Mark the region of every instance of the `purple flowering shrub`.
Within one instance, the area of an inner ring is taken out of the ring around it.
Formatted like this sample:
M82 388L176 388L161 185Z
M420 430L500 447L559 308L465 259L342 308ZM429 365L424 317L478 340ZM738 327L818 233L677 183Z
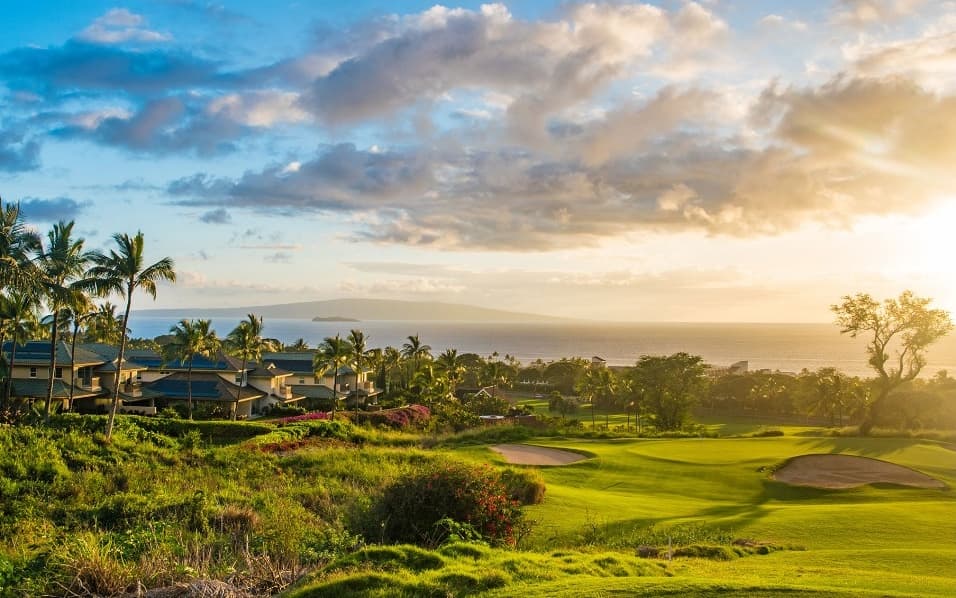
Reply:
M305 414L283 418L275 422L281 425L298 422L318 420L328 420L331 415L327 412L312 412Z
M431 412L427 407L420 405L411 405L403 407L374 412L360 412L356 414L350 414L351 419L357 423L369 423L375 426L383 426L395 429L418 428L425 427L431 416Z

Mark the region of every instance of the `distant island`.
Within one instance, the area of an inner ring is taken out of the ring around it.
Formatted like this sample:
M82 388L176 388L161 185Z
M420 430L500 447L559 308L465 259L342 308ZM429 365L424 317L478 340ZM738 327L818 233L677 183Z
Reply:
M327 317L317 316L312 318L312 322L360 322L361 320L355 318L351 318L339 316L333 316Z
M236 307L232 308L191 308L135 310L135 315L141 317L200 318L232 318L241 319L250 313L269 319L295 319L319 321L436 321L523 323L534 322L566 322L570 319L545 315L510 311L460 304L437 302L423 302L380 299L337 299L273 305ZM338 314L333 318L316 318L316 314Z

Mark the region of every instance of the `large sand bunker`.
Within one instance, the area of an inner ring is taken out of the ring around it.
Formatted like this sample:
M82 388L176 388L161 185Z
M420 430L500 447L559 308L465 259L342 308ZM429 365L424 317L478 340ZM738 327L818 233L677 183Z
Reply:
M792 458L771 476L776 480L794 485L831 489L851 488L876 483L901 485L922 488L944 488L945 484L927 475L905 467L884 461L863 457L838 454L812 454Z
M574 452L527 445L502 444L490 448L501 454L509 463L527 465L544 465L548 466L559 465L564 465L584 460L585 456Z

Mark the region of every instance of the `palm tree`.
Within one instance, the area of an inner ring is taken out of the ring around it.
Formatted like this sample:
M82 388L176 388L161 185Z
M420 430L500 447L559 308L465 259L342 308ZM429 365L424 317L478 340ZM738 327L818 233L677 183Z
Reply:
M383 380L386 396L390 396L391 390L391 383L392 373L401 365L402 355L396 348L388 346L382 351L381 366L381 373Z
M4 204L0 197L0 290L10 287L17 287L21 288L31 286L35 279L35 265L31 258L42 249L39 236L25 226L18 204Z
M293 344L287 346L283 348L286 350L296 352L304 352L309 350L309 346L307 342L302 338L298 338Z
M192 420L193 408L191 377L194 359L195 355L210 357L219 350L221 344L215 332L211 330L211 320L188 320L184 319L169 329L173 339L164 349L166 361L178 360L180 363L187 362L187 400L188 418Z
M117 293L124 295L126 302L121 328L121 335L117 363L117 378L107 425L106 437L110 439L119 402L119 378L125 354L129 320L134 290L141 289L155 299L157 291L157 283L162 280L174 282L176 278L172 258L165 257L147 267L144 262L144 236L139 230L134 237L117 233L112 236L118 248L106 254L98 254L93 258L94 264L89 273L93 280L95 290L102 295Z
M436 365L441 372L446 376L451 385L452 394L457 390L457 386L465 369L464 365L456 349L447 349L438 356L436 360Z
M60 221L48 234L48 243L38 258L39 282L44 291L51 314L50 364L46 397L44 410L45 420L49 420L52 399L56 365L56 349L59 325L62 321L65 308L77 301L76 296L90 288L90 280L84 277L85 269L95 254L84 250L84 240L73 238L74 221L66 222Z
M96 311L87 323L84 336L87 342L97 342L109 344L120 344L122 333L122 316L117 316L116 311L116 306L109 302L104 302L98 306Z
M11 348L6 381L3 391L4 405L8 405L10 401L13 381L13 372L15 365L17 346L23 344L31 338L31 334L37 323L36 306L36 298L31 294L23 291L0 296L0 317L3 321L2 326L2 335L0 335L0 352L7 337L11 339Z
M247 319L241 322L226 336L225 343L227 349L234 355L241 357L242 362L239 385L236 396L236 400L231 415L232 420L236 420L243 386L246 382L244 379L247 362L258 362L261 358L263 352L269 348L269 344L262 338L263 318L249 313Z
M350 361L355 364L356 376L356 392L359 388L359 378L362 373L362 366L363 360L366 356L366 342L364 333L356 329L352 329L349 334L348 341L351 347L350 356ZM356 400L354 405L354 409L357 413L358 407L358 394L356 394Z
M402 356L413 361L414 365L414 370L412 376L419 369L420 361L431 357L431 347L426 344L422 344L418 334L407 336L408 342L404 343L401 352Z
M70 376L71 383L70 385L68 405L72 410L76 380L74 375L75 369L75 350L77 338L81 324L86 320L96 316L97 313L92 303L85 294L77 294L74 298L74 302L68 309L68 316L72 322L73 326L70 357L71 361Z
M333 391L331 417L334 421L337 403L338 383L338 372L340 368L348 363L352 349L348 341L337 335L333 337L326 337L320 345L313 359L313 366L316 376L321 376L331 368L333 372Z

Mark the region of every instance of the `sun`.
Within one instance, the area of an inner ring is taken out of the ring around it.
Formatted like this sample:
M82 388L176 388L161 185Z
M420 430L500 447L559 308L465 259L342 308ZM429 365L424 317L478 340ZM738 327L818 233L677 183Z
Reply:
M912 246L911 254L915 262L911 267L913 273L925 279L927 288L932 290L936 304L956 314L956 198L948 198L938 203L930 212L912 220L912 231L906 231L906 235L899 241Z

